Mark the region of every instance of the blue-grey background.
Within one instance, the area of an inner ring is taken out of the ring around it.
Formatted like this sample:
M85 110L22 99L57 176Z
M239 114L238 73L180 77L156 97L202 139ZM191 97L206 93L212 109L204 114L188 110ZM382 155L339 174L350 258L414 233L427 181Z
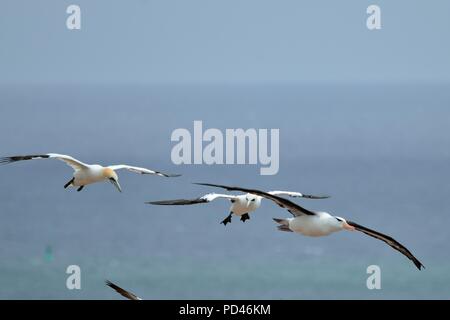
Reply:
M120 298L103 284L107 278L145 298L218 298L331 299L354 298L449 298L450 288L448 245L449 204L450 48L448 39L450 3L443 1L377 1L382 10L382 31L368 31L365 24L368 1L87 1L77 1L82 10L82 31L70 31L65 28L66 7L74 2L56 1L2 1L0 13L0 155L49 152L68 153L88 163L128 163L183 174L180 178L167 179L119 172L124 193L120 194L109 184L95 184L79 193L61 188L71 178L71 169L57 161L36 161L0 167L0 298L113 299ZM236 219L226 227L218 223L227 215L228 203L218 201L209 205L177 208L148 206L144 201L184 197L195 197L214 190L189 184L196 181L227 183L267 189L282 189L333 195L326 201L301 201L309 208L329 211L394 236L411 250L427 267L419 272L410 261L381 242L357 233L342 233L317 239L277 231L271 218L290 215L267 200L245 225ZM172 130L192 127L194 120L203 120L204 128L280 128L280 173L275 176L259 176L259 166L174 166L170 158ZM366 287L366 267L374 263L382 267L382 290L369 291ZM65 268L72 263L82 268L82 290L67 291Z

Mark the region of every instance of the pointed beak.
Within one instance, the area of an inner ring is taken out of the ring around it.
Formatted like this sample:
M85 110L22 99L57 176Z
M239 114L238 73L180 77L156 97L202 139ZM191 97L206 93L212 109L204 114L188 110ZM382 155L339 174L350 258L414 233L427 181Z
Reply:
M343 227L345 230L354 231L355 229L356 228L350 225L346 222L343 223Z
M110 182L117 188L119 192L122 192L120 185L115 179L110 179Z

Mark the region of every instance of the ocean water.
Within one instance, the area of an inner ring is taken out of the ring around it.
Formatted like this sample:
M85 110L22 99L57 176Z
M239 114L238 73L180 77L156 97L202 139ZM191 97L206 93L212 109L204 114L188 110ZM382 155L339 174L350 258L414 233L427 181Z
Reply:
M171 179L120 172L120 181L124 192L120 195L111 184L92 184L79 193L62 187L71 177L71 169L57 161L33 161L0 166L0 299L122 299L103 283L107 278L146 299L447 299L450 295L450 236L448 229L450 222L450 87L442 85L349 85L197 86L12 86L0 88L0 155L55 152L69 154L87 163L115 164L126 163L184 175ZM289 213L266 200L244 225L236 218L225 227L219 223L228 214L229 202L219 201L205 205L178 207L146 206L145 201L178 198L194 198L216 189L192 185L192 181L239 185L269 190L277 189L330 194L332 198L325 200L295 200L309 208L342 216L392 236L411 250L427 268L420 271L406 258L383 243L359 233L339 233L323 238L309 238L291 233L278 232L271 217L288 217ZM274 176L260 176L259 165L174 165L170 159L172 131L179 128L193 129L193 120L202 120L204 128L280 128L280 172ZM66 269L70 264L81 267L81 290L68 290ZM381 269L381 290L367 290L368 265L378 265Z

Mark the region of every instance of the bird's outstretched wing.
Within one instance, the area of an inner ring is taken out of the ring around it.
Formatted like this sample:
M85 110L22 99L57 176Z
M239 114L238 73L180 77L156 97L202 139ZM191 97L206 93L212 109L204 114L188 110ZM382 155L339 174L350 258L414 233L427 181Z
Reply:
M216 199L223 198L228 199L232 202L234 202L237 197L232 195L219 194L215 193L210 193L201 197L193 199L182 199L168 200L156 201L146 202L147 204L160 205L190 205L204 203L208 203Z
M268 193L272 195L281 196L287 196L297 198L316 199L326 199L331 197L327 195L316 195L304 194L299 192L285 191L269 191Z
M422 263L416 258L414 256L409 250L397 241L391 237L374 230L368 228L351 221L347 221L348 224L353 227L358 231L365 233L365 234L380 240L386 243L390 246L404 255L412 261L419 270L424 267Z
M134 294L120 287L113 283L108 280L106 280L106 285L112 288L113 289L118 293L124 297L130 300L143 300Z
M47 153L49 154L31 155L13 156L0 158L0 164L6 164L21 161L28 160L43 159L47 159L54 158L63 161L70 166L75 170L83 169L88 167L88 165L70 156L66 155L59 154L53 153Z
M175 177L182 176L179 174L169 174L158 171L150 170L150 169L132 166L126 165L112 165L107 167L111 169L116 170L125 169L130 171L133 172L141 174L149 174L156 175L164 177Z
M217 187L225 189L229 191L239 191L247 193L253 194L269 199L277 204L281 207L287 209L294 217L304 215L316 215L315 213L300 206L294 203L287 199L262 191L254 189L250 189L238 187L229 186L212 184L206 183L195 183L195 184L208 186Z

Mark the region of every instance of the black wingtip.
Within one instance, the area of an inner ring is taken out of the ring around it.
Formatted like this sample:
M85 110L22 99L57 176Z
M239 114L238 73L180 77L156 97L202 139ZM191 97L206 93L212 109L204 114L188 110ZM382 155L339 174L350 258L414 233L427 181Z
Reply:
M195 204L204 203L208 202L208 200L201 198L198 198L194 199L182 199L166 200L152 201L146 202L147 204L158 205L164 205L168 206L179 205L191 205Z
M414 261L414 263L419 270L425 269L425 267L421 262L417 260L418 261Z
M14 162L10 157L1 157L0 160L0 165L4 165Z
M45 159L51 157L47 154L38 154L34 155L17 156L1 157L0 160L0 164L7 164L25 160L30 160L40 158Z
M161 202L160 204L161 201L148 201L144 203L146 204L157 205L161 205Z
M229 186L217 184L207 183L194 182L193 184L207 186L215 187L226 188L224 189L230 188Z
M151 174L157 175L161 177L166 177L170 178L172 177L176 177L183 176L180 174L174 174L166 173L159 171L154 171L153 173L141 172L141 174L146 175L153 175Z
M110 281L111 280L106 279L105 282L106 285L114 289L116 286L115 284Z
M304 195L304 197L308 199L319 200L331 198L331 196L327 195Z
M170 178L175 177L179 177L183 175L181 174L165 174L165 177L169 177Z

